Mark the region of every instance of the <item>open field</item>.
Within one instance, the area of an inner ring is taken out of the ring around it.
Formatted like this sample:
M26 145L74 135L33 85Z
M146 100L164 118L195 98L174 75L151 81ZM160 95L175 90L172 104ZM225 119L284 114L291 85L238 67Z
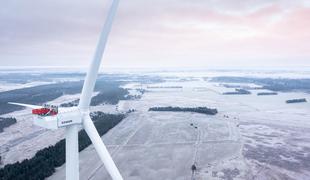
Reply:
M146 90L141 99L121 100L117 105L101 104L91 107L91 111L101 111L111 113L125 112L129 110L136 109L128 117L102 137L125 179L140 180L151 179L194 179L198 180L211 179L302 179L306 179L310 174L310 133L310 103L285 104L286 99L305 98L310 100L310 95L305 92L297 92L293 91L283 92L279 91L277 95L271 96L257 96L257 92L265 92L269 90L257 88L262 86L254 83L228 83L213 82L204 76L194 76L170 77L165 75L160 78L156 77L150 80L143 76L116 76L123 80L122 87L128 89L130 95L142 95L140 89ZM30 158L39 150L58 141L63 138L63 130L50 131L34 126L28 109L2 114L2 117L13 117L17 118L17 123L5 129L1 134L0 147L3 165ZM93 147L89 147L80 153L80 173L81 179L110 179ZM191 112L161 112L147 111L152 107L166 107L168 106L187 107L191 108L200 107L216 108L219 113L213 116ZM74 93L60 96L48 103L59 104L73 101L79 98L79 94ZM241 86L250 90L252 94L244 95L223 95L224 92L234 91L236 86ZM65 173L65 165L62 165L49 179L64 179ZM194 171L190 170L193 164L198 168ZM146 88L150 86L162 88ZM170 87L183 87L181 88L168 88ZM112 76L108 78L116 79Z
M157 90L147 92L140 101L123 101L121 107L137 109L120 124L109 132L103 138L122 173L126 179L257 179L273 178L278 179L306 179L309 174L309 155L310 141L308 134L310 127L310 108L309 104L285 104L285 98L302 96L309 98L309 94L297 93L281 93L277 96L267 97L257 97L256 94L245 96L224 96L220 93L228 89L213 83L208 83L204 81L195 81L193 82L173 82L156 84L161 86L178 84L183 86L183 91ZM80 159L81 179L108 179L108 175L92 146L80 153ZM202 106L215 107L219 110L219 114L211 116L196 113L178 112L148 112L149 107L158 106L174 106L193 107ZM49 179L64 179L64 165ZM195 163L198 170L192 174L191 167ZM199 87L201 91L195 91Z

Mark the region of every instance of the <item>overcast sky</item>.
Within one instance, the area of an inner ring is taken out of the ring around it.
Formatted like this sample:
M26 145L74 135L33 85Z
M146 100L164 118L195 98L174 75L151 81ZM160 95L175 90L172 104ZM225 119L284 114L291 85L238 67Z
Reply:
M299 67L310 66L310 0L121 0L119 9L103 60L103 67L116 68L146 67L150 68L171 67L196 67L200 68L219 67L245 67L278 66ZM87 66L91 58L111 0L1 0L0 13L0 66Z

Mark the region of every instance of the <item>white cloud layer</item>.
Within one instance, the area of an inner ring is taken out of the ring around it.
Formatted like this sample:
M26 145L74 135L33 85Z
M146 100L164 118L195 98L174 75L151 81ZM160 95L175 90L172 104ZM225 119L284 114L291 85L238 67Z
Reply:
M310 48L310 10L309 1L301 0L202 0L125 0L120 3L119 10L109 42L104 61L104 67L200 67L243 66L247 67L256 66L309 66ZM2 0L0 8L0 66L73 66L82 66L87 65L92 56L100 30L104 21L105 15L111 1L104 0L92 0L88 1L80 0Z

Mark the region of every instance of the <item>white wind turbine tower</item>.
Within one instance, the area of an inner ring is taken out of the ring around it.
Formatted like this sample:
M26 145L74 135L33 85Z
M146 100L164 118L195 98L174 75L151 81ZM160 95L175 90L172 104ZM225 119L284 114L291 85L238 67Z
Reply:
M80 100L78 107L62 108L57 109L59 107L45 105L44 107L18 103L9 103L32 108L32 113L37 115L38 119L34 119L34 123L39 126L51 129L65 128L66 136L66 180L79 180L79 163L78 140L78 132L81 126L83 127L91 140L99 156L113 180L123 180L121 175L110 155L106 147L102 141L93 123L89 114L89 107L97 76L101 61L112 25L114 17L116 13L119 2L119 0L113 0L106 21L102 30L95 54L91 63L85 79Z

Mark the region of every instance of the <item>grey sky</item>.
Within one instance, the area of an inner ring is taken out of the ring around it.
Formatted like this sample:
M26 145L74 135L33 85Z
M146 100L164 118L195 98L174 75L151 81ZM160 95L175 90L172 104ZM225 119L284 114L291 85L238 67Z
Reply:
M111 34L104 61L104 67L192 67L249 66L305 66L309 65L310 49L310 10L308 1L274 0L171 0L123 0L120 4L120 8ZM92 56L100 30L102 26L110 0L92 0L88 1L76 0L2 0L0 8L0 66L83 66L87 65Z

